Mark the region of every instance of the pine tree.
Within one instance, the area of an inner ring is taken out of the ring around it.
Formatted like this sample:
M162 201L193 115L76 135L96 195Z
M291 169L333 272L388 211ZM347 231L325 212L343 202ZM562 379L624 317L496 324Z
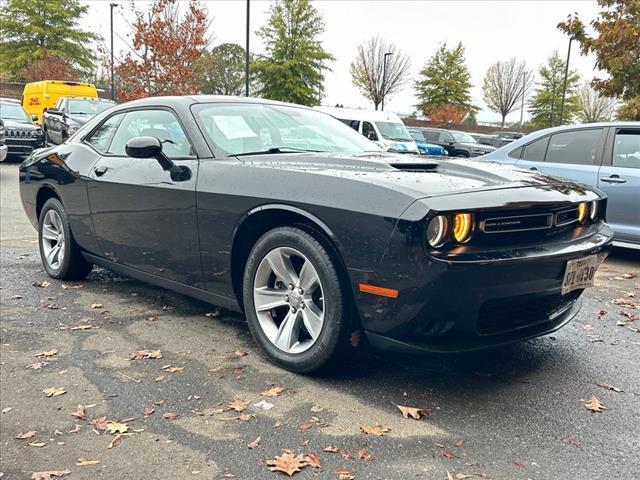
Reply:
M269 22L257 32L265 43L265 54L258 57L251 66L259 86L256 94L261 97L307 105L318 104L322 94L324 75L322 71L327 68L326 63L334 58L324 50L318 36L324 31L325 25L321 14L310 4L309 0L278 0L271 5Z
M200 91L205 94L226 95L233 95L238 96L243 95L245 87L245 49L239 45L234 43L223 43L208 51L204 52L196 62L194 68L194 72L200 83Z
M415 84L416 96L419 102L416 107L425 115L429 115L431 111L438 109L446 105L453 105L459 108L466 114L478 110L472 103L470 90L472 86L469 71L465 63L465 50L461 41L455 48L447 49L446 43L442 44L436 52L427 62L419 74L419 79Z
M542 128L560 125L560 117L565 66L566 62L560 58L557 51L554 52L540 68L539 73L540 79L536 85L536 89L529 103L528 111L531 116L530 123L533 127ZM577 90L580 79L579 74L574 70L570 70L568 74L562 124L571 123L580 106L577 95Z
M21 71L34 62L40 62L47 58L56 58L67 63L71 69L87 71L93 66L94 55L87 45L98 37L93 33L84 31L79 28L79 18L88 11L88 6L82 5L76 0L9 0L0 10L0 30L2 34L0 41L0 69L12 78L22 79Z

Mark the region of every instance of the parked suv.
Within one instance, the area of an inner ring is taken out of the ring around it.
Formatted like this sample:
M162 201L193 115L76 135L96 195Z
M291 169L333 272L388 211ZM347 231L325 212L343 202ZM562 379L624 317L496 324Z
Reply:
M43 114L43 121L42 123L46 141L55 144L61 144L79 128L95 115L115 105L114 101L95 98L79 98L59 97L54 107L47 109Z
M472 136L465 132L435 128L421 128L426 140L430 143L440 145L446 150L448 155L452 156L469 157L475 157L495 151L495 148L487 145L483 145L477 142Z
M4 99L0 99L0 117L4 126L5 143L8 155L27 156L36 149L44 146L44 139L41 128L34 124L32 119L18 102L14 100Z
M511 164L531 170L566 178L595 187L605 192L608 196L607 211L607 221L614 231L615 235L614 244L629 248L640 248L640 122L610 122L558 127L537 131L511 143L482 158L482 160Z

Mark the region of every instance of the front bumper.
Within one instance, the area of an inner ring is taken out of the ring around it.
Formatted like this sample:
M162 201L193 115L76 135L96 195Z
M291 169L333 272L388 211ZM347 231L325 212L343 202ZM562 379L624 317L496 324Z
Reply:
M0 162L2 162L6 159L8 151L8 149L6 145L0 145Z
M416 245L414 249L392 245L377 272L361 273L357 282L398 289L398 298L386 298L356 291L355 297L362 324L371 344L387 350L422 352L460 352L492 347L551 333L569 322L579 311L581 290L561 295L562 282L567 261L597 253L602 262L612 247L613 232L602 221L577 238L539 247L514 248L481 255L465 256L444 259L427 256L424 249ZM410 259L401 259L409 253Z
M35 137L34 138L24 139L11 139L7 138L5 142L8 149L8 154L13 155L28 156L35 150L44 146L44 142L43 138Z

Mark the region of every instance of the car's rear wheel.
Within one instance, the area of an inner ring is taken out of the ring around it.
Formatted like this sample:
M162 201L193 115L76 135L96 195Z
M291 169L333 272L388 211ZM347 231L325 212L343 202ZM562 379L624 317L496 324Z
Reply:
M302 229L290 227L281 227L268 232L255 243L246 264L243 288L245 312L252 335L271 360L278 365L296 372L307 373L320 369L339 357L347 347L352 310L350 298L344 279L340 276L338 264L334 256L318 239Z
M71 233L67 215L61 202L55 198L49 198L42 207L39 219L39 244L42 263L48 275L58 279L73 280L85 278L93 267L83 256Z

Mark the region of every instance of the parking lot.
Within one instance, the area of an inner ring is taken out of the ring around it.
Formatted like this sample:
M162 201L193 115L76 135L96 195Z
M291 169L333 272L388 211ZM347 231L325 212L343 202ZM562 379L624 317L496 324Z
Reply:
M318 454L320 468L306 466L295 478L410 479L484 478L497 479L640 479L640 376L637 369L640 349L640 289L640 257L637 252L616 250L599 270L595 286L584 293L583 307L577 318L556 334L492 351L462 355L422 358L391 356L370 350L362 341L348 363L322 376L308 377L285 372L264 360L253 342L241 316L229 315L216 307L96 268L84 283L64 283L48 278L41 267L35 232L23 212L17 188L17 164L0 165L1 215L1 429L2 479L29 479L34 471L70 471L70 479L208 478L266 479L283 477L269 470L266 463L289 448L295 454ZM423 409L420 419L404 418L397 405ZM596 414L584 406L594 394L606 409ZM267 410L254 405L266 401ZM385 434L365 434L362 429Z

